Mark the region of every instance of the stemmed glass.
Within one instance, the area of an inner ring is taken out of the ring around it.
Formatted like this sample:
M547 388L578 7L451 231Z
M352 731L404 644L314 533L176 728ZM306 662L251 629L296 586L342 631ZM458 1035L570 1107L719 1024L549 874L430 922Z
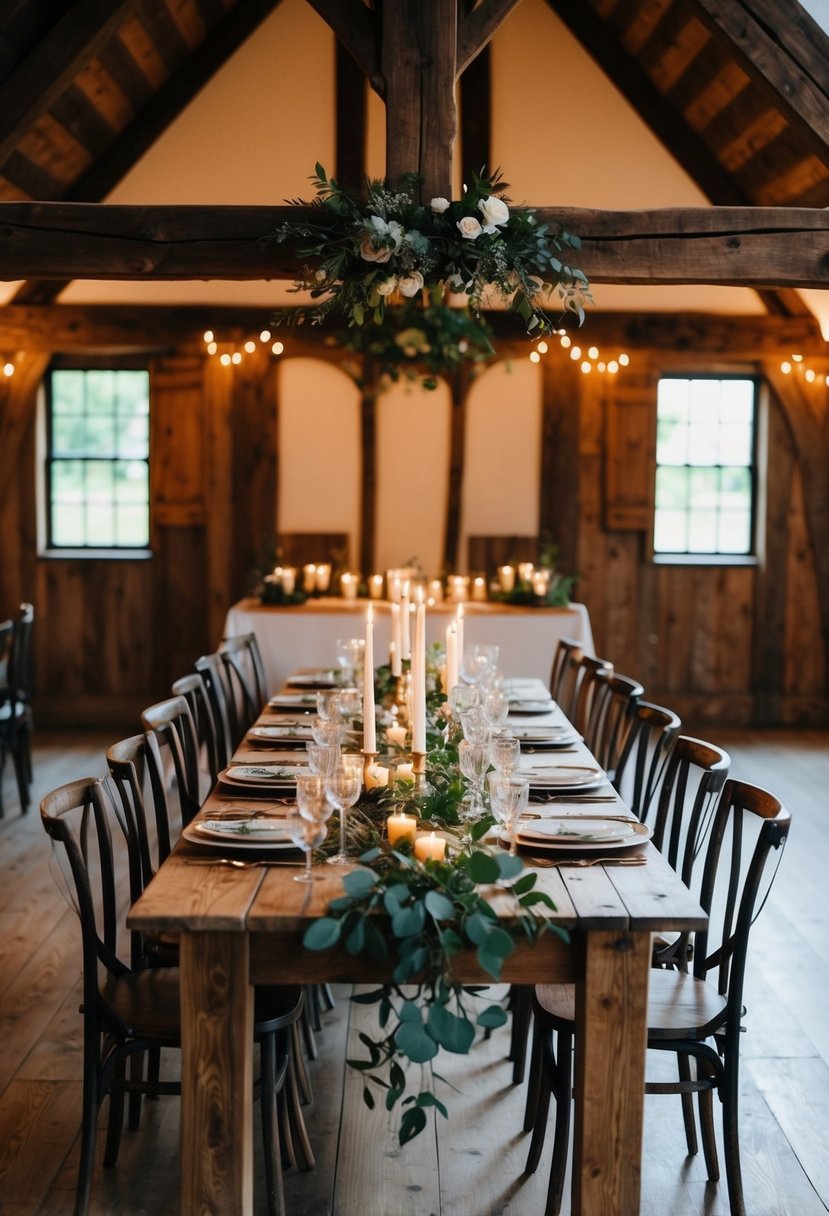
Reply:
M482 652L478 644L465 647L461 660L460 669L461 678L464 682L471 685L477 685L490 664L488 656Z
M311 720L311 731L315 744L339 747L344 739L347 732L347 724L339 718L324 719L317 715Z
M345 756L340 757L340 762L331 775L325 777L325 787L328 798L338 812L340 821L340 847L335 855L327 859L330 864L346 864L349 860L346 851L346 811L357 803L361 792L364 762L361 756Z
M480 698L480 693L477 686L468 684L457 684L449 691L449 703L453 716L457 721L466 712L479 704Z
M484 715L490 726L494 728L503 726L509 714L509 695L502 689L496 688L488 691L483 695L482 706Z
M480 706L475 706L461 715L461 722L464 739L473 744L484 745L488 743L491 731L490 726Z
M469 783L469 792L464 801L465 808L464 819L471 820L478 817L484 812L483 797L483 784L485 775L489 766L489 751L487 745L471 743L468 739L462 739L458 747L459 766L461 773Z
M302 873L293 875L294 882L310 883L321 876L312 874L311 865L312 852L322 844L327 836L328 828L328 822L322 819L318 820L310 819L296 811L290 813L286 819L286 827L289 837L296 846L302 850L305 856L305 868Z
M337 695L336 711L341 719L346 725L354 719L360 716L362 708L362 694L358 688L342 689Z
M339 703L340 691L335 689L317 690L316 697L316 703L317 713L320 718L324 720L337 720L340 714L339 707Z
M342 758L339 745L327 744L309 744L306 749L311 773L325 778L333 775Z
M362 662L365 650L365 638L349 638L347 639L337 639L336 646L337 661L342 671L343 682L347 686L354 682Z
M510 777L519 763L521 753L520 746L520 741L507 731L500 731L491 738L489 749L489 757L495 769L506 777Z
M298 812L305 819L316 822L327 822L333 812L333 806L327 798L324 776L318 773L312 772L298 775L296 801Z
M529 803L529 782L519 777L509 776L498 772L490 773L488 779L491 810L496 819L502 823L510 843L510 852L514 854L516 850L515 829L518 818L526 810Z

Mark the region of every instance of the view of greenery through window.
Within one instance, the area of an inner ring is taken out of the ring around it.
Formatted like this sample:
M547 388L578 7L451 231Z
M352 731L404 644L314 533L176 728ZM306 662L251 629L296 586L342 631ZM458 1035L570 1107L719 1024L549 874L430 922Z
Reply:
M47 482L49 497L49 542L52 547L91 548L146 548L149 544L149 375L146 370L69 369L51 372Z
M663 378L659 384L657 411L657 454L654 542L655 553L702 554L750 554L753 550L752 524L755 399L755 381L743 378Z

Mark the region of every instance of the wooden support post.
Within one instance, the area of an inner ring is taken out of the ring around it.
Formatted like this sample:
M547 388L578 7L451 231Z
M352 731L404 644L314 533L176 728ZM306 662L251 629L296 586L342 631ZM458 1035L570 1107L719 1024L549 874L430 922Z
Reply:
M443 554L443 566L447 571L457 567L461 517L466 425L466 405L470 382L469 368L462 365L457 370L451 380L451 414L450 437L449 475Z

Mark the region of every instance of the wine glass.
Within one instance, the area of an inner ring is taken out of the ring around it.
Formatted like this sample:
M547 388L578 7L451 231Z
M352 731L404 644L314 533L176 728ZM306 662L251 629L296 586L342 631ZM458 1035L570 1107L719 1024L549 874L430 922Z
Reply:
M500 731L491 738L489 749L489 754L491 762L497 771L508 777L513 773L520 760L520 741L507 731Z
M491 729L481 706L475 706L461 715L461 721L464 739L471 743L484 746L489 740Z
M346 850L346 811L358 801L362 789L363 759L357 756L342 756L340 764L336 767L332 775L325 777L325 787L328 798L338 812L340 821L340 847L335 855L327 859L330 864L344 864L348 862Z
M344 739L347 732L347 724L340 719L324 719L317 715L311 719L311 731L315 744L339 747Z
M362 664L365 648L365 638L349 638L347 639L337 639L336 646L337 661L341 669L343 682L346 686L351 684L355 681L358 671Z
M296 800L298 812L303 818L316 822L326 822L331 817L334 807L327 798L324 776L315 772L298 774Z
M336 711L341 719L346 725L354 719L360 716L362 708L362 694L358 688L340 690L337 696Z
M461 658L460 673L462 679L465 683L476 686L489 665L489 660L486 654L482 653L477 643L466 647Z
M509 714L509 696L502 688L493 688L484 694L482 705L484 716L491 727L495 728L503 726Z
M339 715L339 701L340 691L336 689L317 690L316 697L316 706L318 716L324 720L336 720Z
M475 685L467 684L457 684L449 691L449 703L454 719L459 720L461 715L478 704L480 699L479 689Z
M464 819L475 819L484 812L483 797L483 780L489 766L489 752L486 744L475 744L464 738L458 745L459 766L461 773L469 783L469 792L464 801L465 809Z
M286 819L286 827L289 837L296 846L302 850L305 856L305 868L302 873L293 875L294 881L309 883L322 876L312 874L311 865L312 851L323 843L327 835L328 829L327 821L309 819L297 812L291 812Z
M325 744L309 744L306 749L311 773L325 778L331 776L337 768L342 757L339 745Z
M491 809L494 816L502 824L510 843L510 852L514 854L516 850L515 829L518 818L526 810L529 803L529 782L519 777L506 775L498 772L489 774L488 779Z

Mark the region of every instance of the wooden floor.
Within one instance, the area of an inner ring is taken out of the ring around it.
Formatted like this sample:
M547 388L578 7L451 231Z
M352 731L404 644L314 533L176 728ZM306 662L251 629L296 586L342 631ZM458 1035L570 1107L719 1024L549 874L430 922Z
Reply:
M829 731L708 732L732 752L734 773L770 788L787 802L794 816L793 830L777 883L752 937L743 1058L741 1128L747 1208L751 1216L818 1216L829 1204ZM370 1011L350 1004L344 992L320 1039L321 1057L312 1068L316 1100L306 1116L319 1161L314 1172L288 1178L288 1216L431 1216L528 1216L543 1211L548 1157L534 1179L520 1179L528 1139L520 1134L523 1092L511 1088L503 1031L442 1067L461 1092L448 1094L450 1116L401 1152L383 1114L364 1110L359 1080L343 1066ZM36 809L22 818L9 773L4 780L6 815L0 823L0 1213L4 1216L61 1216L71 1212L77 1159L80 1094L79 939L77 925ZM140 1131L125 1134L117 1168L96 1171L91 1211L99 1216L166 1216L177 1211L178 1099L170 1098L146 1105ZM701 1159L686 1158L677 1098L652 1096L647 1103L642 1213L652 1216L726 1216L726 1188L707 1185ZM39 734L36 741L36 798L62 781L101 772L107 736ZM257 1174L258 1211L263 1210L261 1180Z

